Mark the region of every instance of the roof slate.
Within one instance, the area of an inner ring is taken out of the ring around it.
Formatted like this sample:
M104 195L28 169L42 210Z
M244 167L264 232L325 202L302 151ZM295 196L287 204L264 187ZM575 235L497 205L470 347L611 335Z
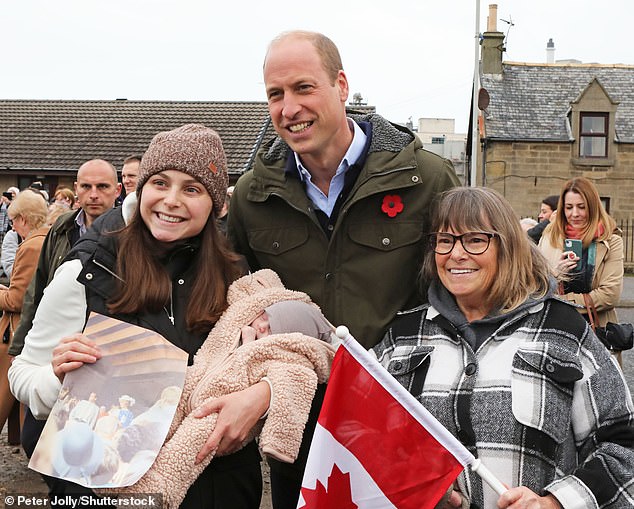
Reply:
M265 141L276 134L270 124L266 102L178 102L117 100L111 101L62 101L0 100L0 170L75 170L85 161L94 158L104 158L120 168L124 158L132 154L143 153L156 133L174 128L187 123L200 123L215 129L221 136L227 157L229 173L237 176L247 169L260 135Z
M593 79L597 78L613 101L618 102L616 117L616 138L618 142L634 143L634 66L590 64L533 64L504 62L502 75L485 74L481 75L481 86L489 92L490 102L484 113L487 138L516 140L531 139L554 141L570 141L570 135L566 116L572 102L576 100Z

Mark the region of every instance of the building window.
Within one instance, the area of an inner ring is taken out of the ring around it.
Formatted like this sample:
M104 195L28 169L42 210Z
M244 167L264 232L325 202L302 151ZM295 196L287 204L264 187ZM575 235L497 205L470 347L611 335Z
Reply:
M598 157L603 158L607 157L608 143L607 144L608 132L608 119L609 117L607 113L582 113L580 115L580 157Z
M445 140L445 139L444 135L443 137L432 137L431 142L433 144L444 144Z

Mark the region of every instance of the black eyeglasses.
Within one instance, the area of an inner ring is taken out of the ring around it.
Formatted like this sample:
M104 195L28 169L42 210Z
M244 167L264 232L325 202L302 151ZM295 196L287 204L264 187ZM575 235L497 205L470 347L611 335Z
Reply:
M468 232L461 235L455 235L443 232L429 234L430 246L435 253L442 255L448 254L452 251L457 240L460 240L463 247L466 252L473 255L478 255L484 253L488 248L490 244L490 240L498 235L494 233L478 232Z

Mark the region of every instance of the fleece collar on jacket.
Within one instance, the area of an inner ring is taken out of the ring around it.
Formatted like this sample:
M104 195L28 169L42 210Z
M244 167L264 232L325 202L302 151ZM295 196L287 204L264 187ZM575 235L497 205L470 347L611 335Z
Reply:
M372 135L369 149L369 153L382 151L399 152L416 139L414 134L406 128L393 124L377 114L359 115L350 114L349 117L359 124L366 122L371 124L371 131ZM280 160L286 160L290 152L290 148L278 135L269 146L264 158L269 161Z
M420 176L417 172L417 152L423 148L421 142L406 128L392 124L378 115L373 114L361 116L349 115L357 122L371 123L372 135L365 163L350 194L351 200L361 199L371 194L391 191L397 188L406 188L419 183ZM247 199L254 202L264 202L272 195L279 196L299 210L304 211L312 207L299 180L288 177L285 168L291 152L289 147L281 138L277 137L258 152L253 168ZM357 192L362 186L363 192Z

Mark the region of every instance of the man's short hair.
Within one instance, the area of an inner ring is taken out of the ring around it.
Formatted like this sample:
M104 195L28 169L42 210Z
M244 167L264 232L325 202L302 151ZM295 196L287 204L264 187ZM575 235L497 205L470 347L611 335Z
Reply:
M123 162L123 165L133 162L139 162L140 164L142 157L142 155L134 154L135 155L131 155L125 158Z
M277 43L289 38L295 38L307 40L314 46L320 58L323 67L334 84L338 76L339 71L343 70L342 60L338 48L331 39L321 33L309 31L297 30L292 31L283 32L270 42L269 49Z

